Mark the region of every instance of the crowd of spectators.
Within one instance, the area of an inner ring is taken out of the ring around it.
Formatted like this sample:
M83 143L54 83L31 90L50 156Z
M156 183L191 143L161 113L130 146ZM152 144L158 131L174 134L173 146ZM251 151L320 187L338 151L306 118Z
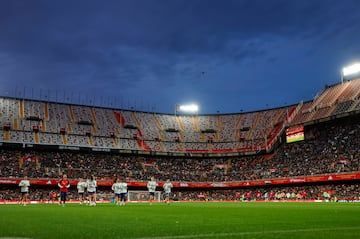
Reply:
M261 157L241 158L238 160L232 160L232 165L227 176L232 180L248 180L298 176L348 172L359 171L360 152L358 150L360 146L360 139L358 136L360 132L360 124L351 124L353 125L333 126L326 125L308 129L305 141L289 144L284 144L275 151L275 153L267 158ZM238 174L239 168L242 173Z
M345 200L360 201L360 186L354 182L349 184L316 185L308 186L291 186L265 187L241 189L201 191L180 191L174 193L174 198L179 200L190 201L200 200L201 201L276 201L290 201L313 200L326 200L330 201Z
M152 176L161 181L169 180L179 182L209 182L240 181L312 175L319 175L359 171L360 149L360 123L347 122L342 124L332 123L305 128L305 141L288 144L282 143L272 154L231 158L177 158L161 157L129 156L107 153L94 153L59 151L43 151L11 149L0 149L0 175L4 178L18 178L24 175L34 179L59 179L62 174L66 173L70 179L76 179L93 174L97 176L98 180L105 180L110 179L115 175L120 175L130 181L146 181ZM235 191L231 189L231 193L223 193L226 191L214 191L205 194L207 199L214 198L221 200L232 200ZM348 192L358 192L357 185L331 185L339 196L347 196ZM197 192L180 192L179 199L196 199L200 193ZM318 196L321 186L314 186L314 193L311 192L311 188L306 190L312 198ZM269 189L262 189L264 193ZM275 189L281 192L283 189ZM260 194L264 197L265 193ZM252 195L256 194L255 190Z
M147 180L152 174L159 180L164 181L168 178L173 181L197 182L202 181L212 182L231 181L238 181L316 175L359 171L360 149L360 123L341 125L321 125L306 129L305 141L288 144L282 143L272 154L229 158L198 158L194 157L184 158L129 156L107 153L92 153L60 151L42 151L0 150L0 173L2 177L20 177L25 174L32 178L59 178L62 173L66 173L71 178L85 177L90 174L95 174L100 179L109 179L115 174L136 181Z

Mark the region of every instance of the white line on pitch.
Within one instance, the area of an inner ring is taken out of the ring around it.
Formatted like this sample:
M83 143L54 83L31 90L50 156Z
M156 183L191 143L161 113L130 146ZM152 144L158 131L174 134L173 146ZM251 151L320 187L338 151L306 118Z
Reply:
M186 235L165 236L151 237L145 237L133 238L136 239L181 239L200 238L215 238L224 237L239 236L248 235L269 234L280 234L293 233L306 232L327 231L336 231L355 230L359 230L360 228L360 227L333 227L329 228L320 228L298 229L286 230L264 231L245 232L223 233L217 233Z

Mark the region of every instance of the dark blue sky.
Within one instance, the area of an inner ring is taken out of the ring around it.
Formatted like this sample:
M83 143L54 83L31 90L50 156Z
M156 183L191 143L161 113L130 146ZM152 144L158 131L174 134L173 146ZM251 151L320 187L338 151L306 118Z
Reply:
M0 4L0 95L53 100L166 113L174 113L174 104L198 103L200 108L199 114L225 113L256 110L282 106L312 99L324 86L339 83L341 67L360 59L360 0L223 0L164 0L94 1L2 0Z

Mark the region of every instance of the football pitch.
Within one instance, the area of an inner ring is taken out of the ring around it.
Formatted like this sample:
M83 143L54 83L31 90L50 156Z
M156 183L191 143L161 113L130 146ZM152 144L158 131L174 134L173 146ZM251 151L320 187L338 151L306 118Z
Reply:
M0 239L9 238L59 239L70 238L83 239L111 238L134 239L161 239L224 238L228 239L233 238L298 238L314 239L324 238L329 239L336 238L360 238L360 203L313 203L239 202L211 202L195 203L181 202L168 205L161 203L155 203L151 206L147 203L130 203L123 207L112 204L99 204L93 207L75 204L67 204L64 208L56 204L32 204L25 207L17 205L0 205Z

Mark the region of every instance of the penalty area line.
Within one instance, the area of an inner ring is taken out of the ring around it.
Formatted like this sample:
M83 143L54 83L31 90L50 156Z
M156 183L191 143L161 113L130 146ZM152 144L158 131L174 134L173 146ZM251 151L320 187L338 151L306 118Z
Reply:
M335 231L356 230L360 230L360 227L333 227L329 228L317 228L299 229L285 230L263 231L244 232L224 233L216 233L202 234L184 235L166 236L144 237L132 238L135 239L181 239L202 238L217 238L222 237L222 238L234 236L254 235L267 234L279 234L294 233L309 232L330 231Z

